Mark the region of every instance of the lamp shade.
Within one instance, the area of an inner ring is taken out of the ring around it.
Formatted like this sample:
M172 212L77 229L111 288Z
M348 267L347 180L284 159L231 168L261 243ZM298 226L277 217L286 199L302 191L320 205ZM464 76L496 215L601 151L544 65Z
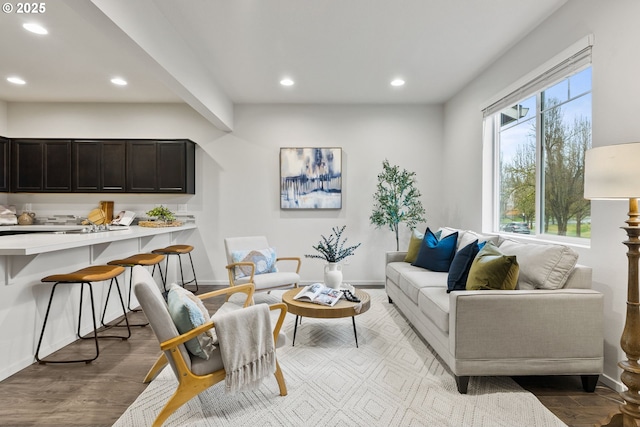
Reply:
M587 150L585 154L584 198L589 199L621 199L640 198L640 142L620 144L598 147Z

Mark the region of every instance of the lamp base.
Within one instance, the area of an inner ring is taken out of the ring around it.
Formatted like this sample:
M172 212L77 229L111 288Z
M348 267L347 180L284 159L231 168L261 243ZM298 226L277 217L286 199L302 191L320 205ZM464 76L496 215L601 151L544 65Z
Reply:
M624 424L624 417L622 413L618 412L614 412L607 417L604 424L600 424L601 427L640 427L640 420L628 419L628 424Z

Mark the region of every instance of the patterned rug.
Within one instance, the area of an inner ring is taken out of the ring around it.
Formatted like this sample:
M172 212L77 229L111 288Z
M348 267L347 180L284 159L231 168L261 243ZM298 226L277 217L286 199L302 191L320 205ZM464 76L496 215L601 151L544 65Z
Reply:
M318 319L304 318L298 328L295 347L291 346L295 316L288 314L284 327L288 340L287 345L278 349L278 357L288 388L288 396L279 396L275 377L267 378L259 389L234 395L225 395L223 383L219 383L188 402L169 417L164 426L454 426L512 427L517 425L538 426L566 426L531 394L507 377L472 378L467 396L459 394L452 376L392 305L388 303L383 289L369 289L372 301L370 311L356 317L359 349L355 345L351 319ZM149 426L175 389L176 379L168 367L147 388L113 426ZM278 295L258 294L256 302L278 301Z

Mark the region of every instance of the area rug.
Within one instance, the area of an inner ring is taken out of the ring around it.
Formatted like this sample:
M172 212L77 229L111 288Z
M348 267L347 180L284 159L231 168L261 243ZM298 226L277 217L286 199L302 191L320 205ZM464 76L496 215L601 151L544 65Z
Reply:
M459 394L452 376L434 355L433 351L415 332L387 299L383 289L369 289L372 301L370 310L356 317L359 349L355 345L351 319L318 319L304 318L298 328L295 347L291 346L295 316L288 314L284 326L288 340L287 345L278 349L278 358L288 387L288 396L280 396L275 378L269 377L258 390L231 395L224 392L224 383L219 383L188 402L169 417L164 426L445 426L510 427L520 425L548 427L566 426L538 401L536 397L523 389L508 377L471 378L468 395ZM176 379L168 367L147 388L113 426L118 427L149 426L175 389ZM261 294L260 298L267 302L278 300L278 296Z

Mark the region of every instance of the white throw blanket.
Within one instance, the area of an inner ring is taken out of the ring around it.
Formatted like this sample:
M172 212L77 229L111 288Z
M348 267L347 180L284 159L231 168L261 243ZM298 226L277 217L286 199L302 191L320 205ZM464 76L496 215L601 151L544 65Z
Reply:
M276 355L268 304L259 304L230 312L213 314L212 319L214 323L223 362L226 373L225 383L227 392L234 393L238 391L248 390L258 387L265 377L274 373L276 368Z

